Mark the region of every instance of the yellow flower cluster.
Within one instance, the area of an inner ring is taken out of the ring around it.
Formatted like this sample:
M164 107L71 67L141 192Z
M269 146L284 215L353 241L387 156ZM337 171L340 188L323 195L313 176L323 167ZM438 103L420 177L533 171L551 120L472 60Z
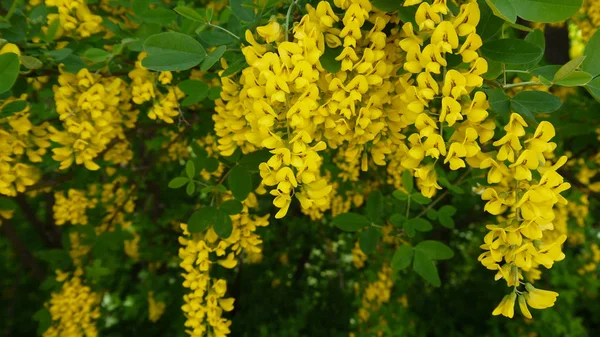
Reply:
M517 295L523 316L532 318L525 303L534 308L541 309L552 306L558 294L552 292L537 290L527 283L525 292L519 290L525 272L530 282L540 278L539 265L550 269L554 262L564 259L561 247L567 238L564 233L557 235L548 235L554 228L555 214L553 208L557 203L566 205L567 201L559 194L571 187L556 170L566 163L566 156L559 158L553 166L548 158L552 158L556 144L549 141L555 136L554 126L545 120L539 124L534 134L522 142L522 138L526 137L527 124L520 115L513 113L504 129L506 134L492 144L499 148L497 152L484 154L480 163L482 169L489 168L487 176L488 183L494 185L485 189L482 194L482 199L487 201L484 210L493 215L506 214L499 224L487 225L488 233L481 248L487 250L478 257L482 264L489 269L497 271L496 280L504 279L509 287L513 287L513 291L505 297L493 314L513 317L514 305Z
M79 165L83 164L88 170L97 170L100 166L93 161L100 153L106 150L111 142L125 139L125 128L133 128L137 119L138 111L133 109L128 88L125 82L116 77L105 77L100 74L93 74L84 68L76 74L72 74L62 71L58 78L58 85L54 86L54 98L58 114L63 126L64 130L59 130L53 127L49 127L52 134L49 138L62 146L54 149L53 159L60 162L60 169L65 169L71 166L73 162ZM124 161L123 157L113 153L110 157L120 163Z
M48 26L54 25L55 20L59 22L58 28L54 37L57 38L64 36L84 38L103 31L104 27L102 23L102 17L92 13L85 0L45 0L46 7L56 7L59 13L49 13L47 16L47 22ZM44 27L45 34L48 32L48 27Z
M377 274L378 279L367 285L362 295L361 304L358 314L359 322L363 323L368 322L371 317L371 314L377 312L383 304L389 302L392 288L394 283L392 279L393 272L391 266L384 265L381 270ZM374 335L380 335L379 333Z
M211 227L201 238L201 234L190 234L187 230L187 224L180 224L184 234L178 239L182 246L179 251L179 255L182 260L180 266L185 270L183 286L191 291L184 296L185 304L181 307L187 319L185 324L187 333L191 336L201 337L210 332L214 337L223 337L230 333L229 327L232 322L222 316L223 312L233 310L234 298L224 298L227 288L226 280L211 278L210 273L212 265L216 263L227 269L235 268L238 263L237 257L244 252L251 254L261 253L260 245L262 241L255 231L259 227L268 225L268 214L262 217L248 214L249 208L253 208L258 206L256 197L252 192L243 203L243 209L240 214L232 215L233 231L227 239L220 239Z
M164 302L155 300L153 292L149 292L148 295L149 321L155 322L159 320L160 318L164 313L166 308L166 304Z
M77 269L72 277L63 283L60 293L52 293L48 304L48 308L52 317L52 325L41 335L44 337L96 337L98 332L94 322L100 317L100 309L101 295L94 292L89 287L84 284L82 279L83 269ZM57 271L57 281L61 282L69 278L68 274Z
M54 193L55 203L53 206L53 212L56 225L63 225L68 222L74 225L88 225L88 218L86 214L86 209L96 207L97 201L96 199L88 199L85 191L73 189L69 189L65 197L65 191L56 192Z
M45 122L39 125L35 126L29 120L30 113L28 106L20 111L15 113L11 116L0 118L0 195L5 195L11 197L16 195L25 191L26 187L31 186L38 182L41 176L39 169L31 164L26 163L27 160L32 163L38 163L42 161L42 156L46 154L47 150L51 144L49 140L48 123ZM0 103L0 111L9 104L17 101L17 98L9 98ZM23 94L18 100L26 100L27 96Z
M132 80L131 91L134 103L139 105L152 100L153 104L149 110L148 117L154 120L158 119L168 123L174 123L173 117L178 116L180 113L178 101L185 96L181 90L176 86L167 86L167 94L164 94L154 86L155 80L166 86L171 83L173 77L171 72L160 72L157 77L155 73L150 71L142 66L141 62L147 55L144 51L138 55L138 59L135 64L135 68L129 72L129 76Z

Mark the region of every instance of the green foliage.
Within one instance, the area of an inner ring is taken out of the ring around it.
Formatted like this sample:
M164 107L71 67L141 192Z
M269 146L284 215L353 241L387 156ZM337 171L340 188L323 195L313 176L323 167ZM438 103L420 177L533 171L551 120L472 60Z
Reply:
M149 69L157 71L167 71L186 70L198 65L205 59L207 55L206 51L198 41L188 35L175 32L167 32L150 36L144 42L144 49L148 55L142 62L143 66Z

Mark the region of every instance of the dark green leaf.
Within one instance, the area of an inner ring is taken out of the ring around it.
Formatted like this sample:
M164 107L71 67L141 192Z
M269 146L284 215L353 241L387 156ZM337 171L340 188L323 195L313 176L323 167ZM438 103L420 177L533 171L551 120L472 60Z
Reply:
M326 47L324 52L321 56L319 60L323 68L329 72L334 74L341 70L341 62L335 59L341 52L343 48L341 47L334 48L330 48Z
M252 189L252 184L251 177L249 172L238 166L234 166L231 170L228 177L228 182L229 188L234 196L237 200L241 201L245 200L248 195Z
M495 15L500 18L509 22L514 23L516 22L517 14L516 10L511 3L510 0L485 0Z
M391 266L394 271L397 271L405 269L411 264L413 256L413 250L411 246L405 245L401 245L395 252L392 258L391 262Z
M392 196L397 199L403 201L408 200L408 194L406 194L406 192L399 190L395 190L397 191L392 192Z
M409 226L420 232L426 232L432 230L433 226L432 225L427 219L421 218L413 218L406 221L405 226Z
M159 8L154 8L150 10L145 11L137 15L146 22L151 23L155 23L163 25L168 25L177 19L177 15L171 10L163 7L157 7Z
M388 12L393 12L401 8L402 6L402 1L394 0L372 0L371 3L372 5L381 11Z
M402 176L401 181L402 179L402 185L405 189L408 194L412 193L414 185L412 173L408 170L406 170L402 172Z
M37 334L41 336L50 326L52 322L52 317L48 309L44 307L43 307L34 314L33 317L38 323Z
M389 219L389 220L393 225L397 227L401 227L403 226L405 221L406 221L406 217L404 215L397 213L398 214L393 214Z
M244 155L239 162L238 166L250 172L258 172L260 163L266 162L271 156L270 152L267 150L261 150Z
M17 100L9 103L4 106L0 112L0 117L3 118L14 114L14 113L23 111L27 106L27 102L23 100Z
M242 21L248 22L252 22L255 20L256 16L254 12L254 9L244 6L244 4L252 4L252 0L229 0L229 4L233 14Z
M541 67L535 68L529 71L532 75L539 77L543 77L552 80L557 72L561 67L560 65L547 65Z
M509 97L505 94L503 90L499 88L495 88L487 91L488 97L488 102L490 106L498 115L506 117L509 115L510 101Z
M201 65L201 71L205 71L209 70L212 66L220 60L227 48L225 45L223 45L218 47L205 58Z
M420 251L415 251L414 254L413 270L430 284L437 287L441 286L441 281L438 274L437 268L432 260L424 253Z
M216 208L209 206L203 207L199 210L193 213L190 217L188 221L188 231L191 233L198 233L202 232L206 230L210 224L214 222L216 213Z
M209 86L204 82L196 80L185 80L180 82L178 86L188 97L182 101L182 106L186 106L200 102L206 98L209 90Z
M411 194L411 200L412 200L421 205L428 204L431 202L431 199L424 196L419 192L416 192Z
M157 71L166 71L187 70L199 64L205 59L206 52L200 43L189 35L173 32L155 34L147 38L144 43L144 49L149 55L142 60L142 65L149 69Z
M444 260L452 258L454 255L453 251L447 246L441 242L437 241L430 240L426 240L421 242L414 247L415 251L420 251L427 255L430 259L437 260Z
M544 112L548 113L559 109L562 104L561 100L555 96L547 92L538 91L532 90L527 90L517 93L512 99L510 103L517 102L533 113Z
M367 215L370 220L375 221L382 217L383 207L383 197L381 193L377 190L370 193L367 200L366 209Z
M69 48L63 48L63 49L48 51L44 53L47 56L52 58L56 61L60 61L72 54L73 50Z
M477 32L484 41L494 37L499 33L501 29L503 24L503 20L494 14L492 10L484 1L479 2L480 8L480 19L479 23L477 27Z
M211 157L206 160L205 169L207 172L211 173L216 171L219 167L219 162L216 158L212 157Z
M367 230L360 233L359 240L359 245L364 254L369 254L375 251L378 242L381 236L380 231L375 227L370 226Z
M195 9L183 6L178 6L174 8L175 12L188 19L199 22L204 23L206 22L205 16L197 12Z
M243 206L241 202L237 200L227 200L221 204L220 209L230 215L233 215L241 213L243 209Z
M345 231L352 232L357 231L367 226L371 223L365 216L355 213L350 212L348 213L340 214L335 217L332 222L335 226Z
M221 77L227 77L233 75L237 73L248 66L248 65L245 60L245 59L232 63L227 69L225 69L222 74L221 72Z
M220 237L224 239L228 238L231 235L233 227L232 221L229 215L225 212L221 210L217 210L215 215L214 226L215 233Z
M480 49L482 53L487 59L498 62L513 64L527 64L535 61L543 54L543 50L534 44L523 40L510 38L508 39L503 39L486 42L484 44Z

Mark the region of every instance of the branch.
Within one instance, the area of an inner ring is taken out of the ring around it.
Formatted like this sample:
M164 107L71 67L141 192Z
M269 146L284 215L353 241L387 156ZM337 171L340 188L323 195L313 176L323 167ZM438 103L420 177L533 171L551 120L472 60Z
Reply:
M31 272L32 275L41 282L45 279L45 276L42 268L34 257L28 249L18 237L17 233L11 222L6 219L0 226L0 231L8 240L11 244L13 248L15 254L18 258L23 266L25 270Z
M48 232L45 224L40 221L35 215L35 211L29 204L27 200L23 194L20 194L15 197L15 199L21 210L26 219L35 227L45 245L50 248L61 248L60 237L56 237Z

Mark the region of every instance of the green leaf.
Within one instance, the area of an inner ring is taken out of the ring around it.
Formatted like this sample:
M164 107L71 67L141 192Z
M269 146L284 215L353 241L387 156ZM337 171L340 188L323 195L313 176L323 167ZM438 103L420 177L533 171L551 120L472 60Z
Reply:
M511 110L512 110L520 114L527 119L537 122L537 121L534 114L525 106L519 102L511 100Z
M43 65L43 63L38 59L34 57L25 55L21 55L20 57L19 55L20 63L28 69L40 69Z
M597 77L585 86L589 93L599 102L600 102L600 77Z
M60 20L57 18L52 21L48 27L46 34L43 37L44 41L49 44L54 38L55 37L57 32L60 25Z
M426 254L421 251L415 251L414 254L413 270L419 275L426 281L432 285L438 287L442 284L438 274L437 268L434 263Z
M512 99L510 103L517 102L526 108L530 111L534 113L543 112L549 113L554 111L560 108L562 104L561 100L555 96L547 92L538 91L532 90L527 90L517 93Z
M405 227L409 226L420 232L426 232L432 230L433 227L431 223L426 219L422 218L412 218L405 222Z
M535 29L527 34L524 40L537 46L542 50L542 54L538 56L535 60L530 63L523 65L525 69L530 69L537 65L543 58L546 45L545 36L543 31L539 29Z
M517 13L515 7L511 4L510 0L485 0L491 9L494 14L498 17L508 22L515 23L517 18Z
M366 211L367 215L370 220L375 221L382 217L383 209L383 197L380 191L377 190L370 193L367 200L366 207Z
M508 39L503 39L486 42L484 44L481 48L482 54L488 59L493 61L511 64L525 64L533 62L543 55L543 50L534 44L523 40L510 38Z
M406 192L399 190L395 190L397 191L392 192L392 196L397 199L403 201L408 200L408 195Z
M62 48L64 49L48 51L44 52L45 55L55 60L56 61L61 61L67 57L72 54L73 50L69 48Z
M391 262L391 266L394 271L397 271L405 269L411 264L413 257L414 252L411 246L405 245L401 245L395 252L392 258Z
M52 317L48 309L46 308L42 308L36 312L33 316L34 319L38 322L37 335L42 335L51 325L52 321Z
M600 29L598 29L591 38L588 42L586 46L583 54L586 58L581 65L581 69L595 77L600 74L600 62L597 60L600 60Z
M189 181L190 180L186 177L178 177L174 178L169 182L168 187L174 189L179 188L188 183Z
M250 172L258 172L260 163L266 162L271 156L270 152L267 150L261 150L244 155L239 161L238 166Z
M202 208L191 215L188 221L188 231L191 233L199 233L205 231L211 223L215 221L216 210L213 206L208 206Z
M205 16L202 15L195 10L195 9L183 6L178 6L174 8L174 11L186 18L197 22L205 23L206 21Z
M438 210L439 215L440 214L443 214L451 217L455 215L457 211L456 207L450 205L446 205L442 207Z
M210 173L215 172L219 167L219 161L215 158L211 157L206 160L205 170Z
M547 66L543 66L529 70L530 73L535 76L539 77L543 77L547 79L552 79L561 67L560 65L545 65Z
M556 72L552 81L554 82L558 82L564 79L569 75L575 71L583 62L585 60L586 56L581 56L571 60L564 65Z
M446 205L439 209L438 214L438 220L442 226L446 227L447 228L451 228L451 229L455 227L455 225L454 221L452 217L456 212L456 208L452 206L448 205Z
M398 214L393 214L389 219L389 220L394 226L399 227L403 227L405 220L406 222L406 218L404 215L397 213Z
M143 13L149 10L150 0L133 0L132 5L132 9L134 13L138 16Z
M402 6L402 2L404 1L394 0L372 0L371 3L372 5L381 11L388 12L393 12L401 8Z
M439 215L437 211L435 209L431 208L427 210L426 213L427 218L431 220L434 220L438 219Z
M357 231L367 226L371 223L368 218L362 215L352 212L340 214L335 217L332 222L335 226L343 230L348 232L352 232Z
M231 235L233 227L232 221L230 217L227 213L222 210L217 210L215 215L214 226L215 233L220 237L224 239L228 238Z
M401 178L402 182L402 186L405 188L407 193L412 193L414 186L413 176L409 170L406 170L402 172L402 176Z
M415 251L420 251L427 255L430 259L437 260L443 260L450 259L454 256L454 252L447 246L441 242L437 241L430 240L426 240L421 242L414 247Z
M193 181L189 181L186 187L186 192L190 197L195 191L195 183Z
M19 62L19 58L17 54L11 52L0 54L0 93L3 93L11 89L15 82L18 76L20 66Z
M247 4L251 4L254 2L251 0L230 0L229 3L232 12L240 21L251 22L255 20L256 16L253 9L242 5Z
M96 48L89 48L83 53L82 57L91 61L95 63L100 63L104 62L112 56L112 54L102 49Z
M213 65L219 61L226 50L228 48L224 45L218 47L206 57L202 63L201 67L201 71L206 71L210 69Z
M575 14L583 4L583 0L531 0L527 1L519 0L510 0L517 12L518 16L528 21L544 23L558 22L566 20Z
M359 245L364 254L369 254L375 251L378 242L381 236L380 231L375 227L370 226L367 230L360 233L359 238Z
M221 75L222 78L227 77L233 75L237 73L248 66L248 65L245 60L246 59L242 59L229 65L227 69L225 69Z
M591 74L581 71L575 71L567 75L561 80L554 83L558 85L570 87L577 86L584 86L590 82L594 78Z
M480 8L480 20L477 26L477 32L484 42L495 36L502 30L503 20L494 14L493 10L484 2L479 2Z
M182 102L182 106L188 106L200 102L206 98L210 87L204 82L196 80L184 80L178 84L181 91L188 95Z
M320 57L319 61L320 61L322 67L330 73L334 74L341 70L341 61L334 59L340 54L343 49L342 47L330 48L326 47L324 53Z
M483 78L489 80L494 80L503 73L503 64L499 62L488 60L488 70L485 74L481 74Z
M422 205L429 204L431 201L431 199L424 196L419 192L416 192L411 194L411 199L417 203Z
M207 95L209 99L214 101L215 100L219 98L220 98L220 94L222 90L222 87L211 87L209 90L208 95Z
M23 111L27 106L28 103L24 100L17 100L9 103L4 106L0 112L0 117L2 117L3 118L14 114L14 113Z
M196 169L194 163L190 160L189 159L186 163L185 169L187 177L191 180L193 179L196 174Z
M248 195L252 189L252 181L249 172L238 166L234 166L231 170L228 176L228 184L231 191L233 195L237 200L241 201L245 200Z
M144 49L149 55L142 60L142 65L149 69L157 71L168 71L187 70L199 64L205 59L206 52L200 43L189 35L173 32L167 32L149 36L144 43Z
M487 91L488 97L488 102L495 113L501 116L508 117L510 105L510 101L509 97L505 94L503 90L499 88L495 88Z
M159 8L154 8L150 10L147 10L137 15L146 22L151 23L155 23L160 24L165 26L170 24L177 19L177 15L171 10L163 7L157 7Z
M230 215L233 215L241 213L243 209L243 206L241 202L237 200L227 200L221 204L220 209Z

